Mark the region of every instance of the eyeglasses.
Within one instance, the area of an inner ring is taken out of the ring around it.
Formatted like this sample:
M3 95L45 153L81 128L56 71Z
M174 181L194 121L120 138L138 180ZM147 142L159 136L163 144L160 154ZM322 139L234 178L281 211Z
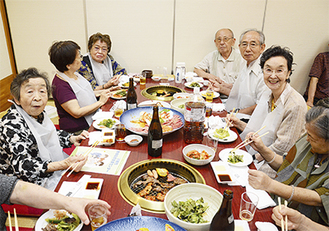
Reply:
M227 42L234 37L227 38L229 37L224 37L223 39L219 38L215 39L219 42L224 41L222 42Z
M95 46L94 48L96 52L100 51L104 53L107 53L108 52L108 48L107 47L105 48L106 47L101 47Z
M251 48L255 48L259 45L261 44L254 42L249 43L245 42L243 42L239 45L243 48L247 48L249 46Z

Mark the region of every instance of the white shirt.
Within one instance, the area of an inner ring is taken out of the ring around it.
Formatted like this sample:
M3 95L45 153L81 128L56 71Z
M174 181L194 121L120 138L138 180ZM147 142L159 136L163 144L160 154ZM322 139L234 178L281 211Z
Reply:
M229 111L234 109L232 108L236 108L242 109L247 108L254 105L258 103L264 90L267 88L263 79L263 75L262 70L259 64L260 62L260 56L258 59L252 62L249 66L245 65L240 72L237 79L233 85L230 94L226 103L226 109Z
M204 71L214 75L220 78L227 83L233 83L235 82L242 67L245 62L243 58L241 56L239 50L233 47L232 46L232 51L230 55L226 61L219 52L218 50L215 50L204 57L202 61L195 65L195 68L200 69Z

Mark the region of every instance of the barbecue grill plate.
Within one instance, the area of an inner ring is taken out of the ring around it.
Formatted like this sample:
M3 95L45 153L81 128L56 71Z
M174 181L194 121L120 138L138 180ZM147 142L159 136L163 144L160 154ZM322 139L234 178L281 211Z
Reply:
M118 189L121 196L130 204L135 206L138 202L142 209L142 210L155 213L165 213L164 205L163 202L147 200L137 195L130 187L133 182L142 175L146 173L148 169L162 168L166 168L170 172L183 178L189 181L189 182L206 184L202 175L194 168L189 165L182 162L176 160L164 159L153 159L151 160L145 160L134 164L127 168L120 176L118 182Z

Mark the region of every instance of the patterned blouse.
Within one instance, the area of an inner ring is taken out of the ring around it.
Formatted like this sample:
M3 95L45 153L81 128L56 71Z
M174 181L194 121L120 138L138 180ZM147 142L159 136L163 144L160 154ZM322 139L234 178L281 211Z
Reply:
M0 173L10 176L16 176L22 180L42 185L48 177L52 176L52 173L47 173L47 166L50 161L43 161L40 156L36 140L26 122L16 109L13 104L5 116L4 115L0 122ZM58 130L57 134L59 138L60 145L64 148L69 147L72 145L69 139L72 134L62 130ZM45 115L43 111L37 122L41 123Z
M84 56L82 61L81 62L81 66L78 72L80 74L89 81L91 85L93 90L98 86L96 79L93 73L89 58L88 56ZM109 55L108 55L111 61L113 73L113 75L122 74L127 74L125 68L121 67L119 63L114 60L113 56Z

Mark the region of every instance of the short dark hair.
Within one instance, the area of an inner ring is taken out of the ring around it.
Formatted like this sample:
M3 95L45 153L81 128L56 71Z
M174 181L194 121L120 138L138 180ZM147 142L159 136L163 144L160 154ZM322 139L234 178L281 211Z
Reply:
M31 67L22 71L18 74L16 76L13 80L10 87L10 91L12 95L15 99L19 101L20 99L20 90L23 83L27 82L32 78L43 78L46 84L47 94L48 98L49 98L51 93L51 89L49 81L46 73L42 73L38 71L35 67Z
M260 61L260 65L263 70L264 66L264 65L267 60L273 57L275 57L280 56L285 58L287 62L288 71L292 71L290 73L291 76L292 72L293 58L293 53L287 47L275 46L271 46L271 47L264 51L261 56ZM290 82L290 78L288 78L287 80L288 84Z
M317 102L317 104L309 110L306 114L306 123L311 123L313 127L314 126L318 136L326 140L326 142L329 142L329 98L324 98Z
M68 70L66 66L73 63L76 58L77 51L81 49L80 48L78 44L73 41L58 41L60 42L55 42L50 48L48 54L49 54L51 63L55 66L58 71L63 72Z
M108 48L108 52L106 53L109 53L110 52L112 43L109 35L105 34L102 34L98 32L99 33L94 34L89 37L88 44L88 50L90 51L92 47L96 42L100 40L101 42L105 42L106 43Z

